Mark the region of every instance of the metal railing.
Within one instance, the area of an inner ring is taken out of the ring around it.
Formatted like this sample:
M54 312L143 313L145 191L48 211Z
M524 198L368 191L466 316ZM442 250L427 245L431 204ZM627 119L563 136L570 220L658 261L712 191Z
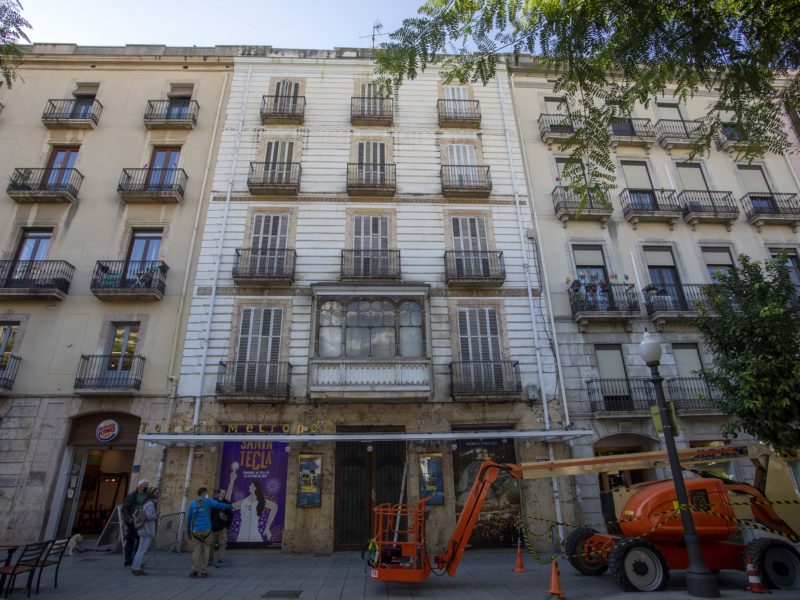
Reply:
M684 215L691 213L734 214L739 214L739 208L735 202L732 192L700 190L684 190L678 194L677 199L682 206Z
M479 100L443 99L437 100L437 110L440 123L450 121L480 121L481 115Z
M127 354L114 353L105 355L82 355L80 361L74 385L75 390L96 390L119 391L139 390L140 389L145 358L138 354Z
M617 117L610 120L609 130L612 138L621 137L655 138L656 134L650 119L642 118L637 118Z
M791 193L749 193L742 197L742 202L746 209L747 218L751 218L762 215L782 215L800 217L800 199L797 194Z
M168 552L180 549L183 525L185 518L185 512L178 512L160 515L156 523L156 532L154 540L147 552L145 559L153 553L161 551Z
M568 289L568 294L573 315L589 312L599 314L613 312L626 312L638 314L640 310L637 293L633 284L619 283L591 282L587 283L576 280L580 285L572 284Z
M505 279L506 275L503 252L499 251L445 251L445 271L447 280L456 279Z
M12 174L7 189L8 193L19 192L60 192L70 194L76 198L83 180L83 176L76 168L16 168Z
M572 117L565 114L552 114L542 113L538 120L538 124L541 136L543 137L547 134L566 135L572 135L582 124L582 120L576 117Z
M248 177L248 187L267 187L271 186L280 187L299 187L302 170L301 164L293 162L251 162Z
M216 388L217 394L238 395L259 395L283 397L288 398L290 394L292 369L292 365L287 362L247 361L220 361Z
M48 260L27 260L19 261L8 260L0 262L0 289L56 289L66 294L69 290L75 267L66 261Z
M144 118L144 122L155 121L171 121L180 122L189 121L196 126L199 112L199 104L196 100L184 99L172 99L170 100L148 100Z
M86 100L76 98L74 99L49 99L42 115L42 120L48 122L54 122L72 120L81 120L90 121L97 125L103 108L102 104L94 97L90 104Z
M718 403L722 398L722 394L702 377L680 377L666 380L666 385L670 399L673 401L677 410L718 410Z
M375 119L384 120L393 116L393 98L389 97L351 97L351 119Z
M667 119L661 119L656 122L655 128L660 140L683 139L687 139L692 140L699 139L701 123L697 121L691 121Z
M441 179L443 189L492 189L492 184L490 166L464 165L446 165L441 167Z
M673 190L665 189L627 188L620 193L620 198L625 216L634 212L652 212L656 213L661 212L682 212L681 207Z
M261 120L271 118L294 118L301 119L304 117L305 105L305 96L290 96L266 95L262 97L261 114Z
M291 249L255 248L236 248L235 253L235 261L232 272L233 277L289 279L294 279L296 260L296 251Z
M19 365L21 360L19 356L8 353L0 353L0 389L11 390L13 386Z
M591 412L597 414L623 412L644 412L649 411L649 407L656 402L655 388L651 380L644 378L600 378L586 381Z
M463 394L471 394L516 393L521 391L521 382L518 361L462 361L450 363L451 391L452 395Z
M401 274L400 250L377 249L379 250L342 250L341 257L341 278L399 278Z
M708 307L709 304L704 292L711 284L650 284L642 290L645 297L645 304L648 315L663 311L670 312L695 312L700 304Z
M141 193L152 192L156 193L165 192L174 192L183 197L188 178L183 168L124 168L117 188L120 193L128 192Z
M350 163L348 163L347 178L347 188L366 189L387 190L396 188L396 173L395 164Z
M166 288L166 277L169 267L163 261L97 261L90 285L91 291L108 290L127 290L154 289L164 293Z
M586 203L581 208L579 195L571 190L567 187L557 186L553 189L552 196L555 210L563 210L576 213L580 210L605 210L611 212L613 208L607 193L590 195Z

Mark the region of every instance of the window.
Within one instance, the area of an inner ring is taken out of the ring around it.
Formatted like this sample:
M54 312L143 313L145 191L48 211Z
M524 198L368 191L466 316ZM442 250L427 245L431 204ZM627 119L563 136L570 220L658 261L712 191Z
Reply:
M448 85L443 87L444 97L444 101L445 114L449 117L455 117L455 118L467 116L469 112L468 100L469 96L467 86Z
M79 84L78 88L73 93L75 97L70 118L79 119L90 118L96 95L99 84Z
M383 114L383 101L384 97L378 83L362 83L360 90L361 96L363 103L363 114L366 116L377 116Z
M19 322L0 322L0 372L6 369L10 360L14 348L15 338L18 334L19 326Z
M780 254L785 253L787 256L787 261L786 263L789 268L790 279L795 287L800 293L800 257L796 248L771 248L770 253L772 258L777 258Z
M46 229L24 229L16 253L14 265L9 273L9 278L13 280L20 280L35 279L40 270L40 265L36 263L46 260L48 250L52 237L52 230Z
M658 115L661 119L670 120L683 120L679 105L677 103L661 102L656 102L656 104Z
M259 273L283 273L287 257L286 254L290 216L286 214L255 214L253 218L251 244L251 250L249 256L249 266L250 272Z
M126 282L126 287L148 287L152 281L153 275L159 268L158 261L163 232L162 230L133 230L129 247L124 271Z
M478 181L478 174L476 166L476 158L475 147L470 144L450 144L447 146L448 154L448 160L450 179L452 184L458 186L466 186L475 185Z
M684 300L682 287L670 247L644 246L644 252L650 278L650 302L654 310L671 311L685 309L686 304Z
M177 175L177 167L180 155L181 147L157 147L153 149L147 177L147 186L148 190L155 191L169 189L175 184Z
M269 141L266 146L264 183L285 184L291 183L292 165L294 146L294 142L290 141Z
M600 390L605 411L619 411L630 410L634 408L629 385L621 346L617 345L596 345L595 352L600 379Z
M700 164L696 163L681 163L677 165L677 169L683 190L700 191L709 191L707 183Z
M294 114L298 111L299 103L300 83L296 81L286 80L281 80L276 83L275 90L275 94L273 98L273 111L278 113L287 114Z
M372 141L370 142L359 142L357 148L357 175L359 184L370 185L384 185L386 182L386 144L383 142Z
M649 170L646 162L640 161L622 161L621 165L631 203L634 208L642 210L653 210L657 209L657 205Z
M257 392L275 388L280 373L281 331L285 313L282 308L245 307L241 309L239 333L237 347L235 383L237 391Z
M472 389L497 390L504 390L504 367L500 341L499 326L497 311L493 308L459 308L457 312L458 320L458 336L461 362L460 369L462 383Z
M353 273L367 276L372 273L379 274L389 273L389 253L385 251L389 249L389 217L374 215L354 215L353 220L352 261Z
M712 281L716 280L717 274L727 274L733 269L734 263L729 249L725 247L701 247L704 261L706 264L709 275Z
M466 277L474 276L485 277L490 276L491 272L490 260L485 218L477 216L466 216L464 217L452 217L453 248L456 272L457 276Z
M57 146L52 148L45 173L44 182L47 190L58 190L68 188L72 174L71 169L73 169L78 156L79 146Z
M761 166L757 165L736 165L739 171L753 207L761 214L777 212L777 208L774 203L772 191L763 170Z
M347 301L323 300L318 307L318 355L322 358L333 358L338 357L383 359L397 357L424 357L423 313L421 303L413 300L384 299L354 299Z
M567 107L566 102L564 98L554 97L545 97L544 101L545 103L545 112L548 114L556 114L567 115Z
M698 377L697 373L703 367L699 350L697 344L672 344L672 349L675 360L678 377L685 378L694 378Z
M132 368L138 340L139 326L138 322L130 323L112 323L112 335L109 341L107 349L107 378L113 379L118 377L125 379L129 377L128 373Z
M188 118L189 114L191 99L193 92L193 84L171 84L171 89L168 95L169 100L167 110L167 119L184 119Z
M601 245L573 245L573 253L577 277L575 285L581 285L576 290L580 295L583 302L591 309L608 310L614 305L614 299L608 284L608 276Z

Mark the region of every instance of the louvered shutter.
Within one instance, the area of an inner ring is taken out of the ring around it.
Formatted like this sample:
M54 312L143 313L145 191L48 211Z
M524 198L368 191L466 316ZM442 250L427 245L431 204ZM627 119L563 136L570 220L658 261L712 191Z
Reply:
M274 104L275 111L284 114L293 114L296 112L300 86L299 82L295 82L288 80L279 80L276 85Z
M467 384L477 390L504 390L503 366L500 347L499 328L496 310L492 308L469 308L458 310L459 343L461 354L461 364L462 376Z
M388 216L370 215L355 215L354 219L353 234L353 263L354 272L363 276L382 274L388 273L389 225L389 220Z
M446 114L451 117L462 117L467 115L468 103L468 89L464 86L444 86L444 93Z
M358 147L358 169L359 183L366 185L385 185L385 179L386 149L384 142L359 142Z
M468 187L473 186L477 183L478 179L475 152L475 147L470 144L448 144L448 151L449 171L452 185Z
M364 112L365 116L376 116L382 114L382 102L383 98L379 85L374 83L365 83L361 85L361 100L364 104Z
M484 217L453 217L452 221L453 227L453 248L455 252L455 261L456 271L459 276L489 276L489 260L485 221Z
M289 215L283 214L256 214L253 218L253 222L250 257L250 272L263 275L279 275L283 273L286 262L289 220Z
M267 143L265 158L265 168L264 179L265 183L284 184L290 183L291 175L291 165L293 156L294 142L288 141L271 141Z
M275 392L278 381L280 354L280 340L283 315L283 309L271 308L242 308L236 367L236 390L249 393L264 393L270 391Z

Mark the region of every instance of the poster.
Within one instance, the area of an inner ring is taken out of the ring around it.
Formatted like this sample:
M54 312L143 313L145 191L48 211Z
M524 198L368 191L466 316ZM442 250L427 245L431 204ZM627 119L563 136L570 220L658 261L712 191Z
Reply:
M284 525L288 455L285 442L224 442L221 459L220 488L227 490L227 496L233 504L233 518L228 533L228 544L281 544Z
M300 454L299 459L299 479L297 503L297 507L319 507L321 503L322 459L322 455L316 454Z
M518 481L512 477L499 477L492 486L486 497L485 503L469 542L474 548L505 547L513 546L516 542L517 532L514 519L520 514L520 502ZM453 453L454 479L456 511L459 515L469 495L473 483L484 460L491 459L499 463L516 463L516 458L513 440L487 439L483 440L457 440Z
M444 505L444 495L442 469L442 452L434 452L420 454L420 498L430 497L426 505Z

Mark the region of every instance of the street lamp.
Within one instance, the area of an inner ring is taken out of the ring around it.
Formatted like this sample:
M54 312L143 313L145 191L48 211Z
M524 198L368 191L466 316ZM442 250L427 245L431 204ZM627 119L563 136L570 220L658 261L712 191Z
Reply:
M721 597L717 579L705 566L689 503L671 423L666 404L663 388L663 380L659 372L659 363L661 356L660 340L646 331L639 345L639 354L651 370L651 381L654 387L666 446L682 522L689 564L686 570L686 581L687 591L691 596L709 598Z

